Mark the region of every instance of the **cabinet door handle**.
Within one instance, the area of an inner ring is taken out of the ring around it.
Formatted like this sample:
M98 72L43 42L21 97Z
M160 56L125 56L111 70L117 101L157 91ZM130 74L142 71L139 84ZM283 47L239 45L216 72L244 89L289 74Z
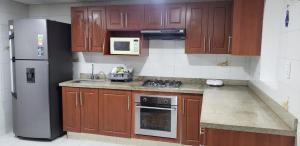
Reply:
M91 50L92 43L91 40L92 39L89 35L89 43L88 41L89 50Z
M183 114L185 114L185 100L183 98L182 103L183 106L182 107Z
M130 108L130 96L128 96L128 108L127 106L129 112Z
M206 52L206 37L204 36L203 44L204 52Z
M160 15L161 19L160 17L161 21L161 26L163 26L163 12L161 12L161 17Z
M75 105L77 109L78 106L78 92L76 92L75 95L76 96L75 99Z
M228 54L230 51L231 44L232 36L229 36L228 39L228 46L227 50L228 48Z
M80 106L83 106L83 97L81 96L83 96L81 91L80 93Z
M125 16L125 24L126 28L128 25L127 22L128 24L128 19L127 21L128 15L126 11Z
M209 42L208 40L209 46L209 53L211 53L211 37L209 37Z

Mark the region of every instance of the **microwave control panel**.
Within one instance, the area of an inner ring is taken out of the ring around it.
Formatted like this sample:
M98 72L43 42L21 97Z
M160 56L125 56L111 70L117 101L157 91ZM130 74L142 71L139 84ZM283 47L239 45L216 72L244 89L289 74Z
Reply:
M133 40L133 48L134 52L139 52L140 46L139 41L140 40L137 39Z

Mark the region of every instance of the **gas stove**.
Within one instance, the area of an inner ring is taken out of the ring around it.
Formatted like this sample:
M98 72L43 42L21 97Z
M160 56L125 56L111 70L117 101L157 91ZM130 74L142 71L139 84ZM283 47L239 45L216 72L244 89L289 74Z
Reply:
M179 88L182 84L182 82L181 81L169 80L148 80L144 81L144 82L142 86L147 87L151 87L166 88Z

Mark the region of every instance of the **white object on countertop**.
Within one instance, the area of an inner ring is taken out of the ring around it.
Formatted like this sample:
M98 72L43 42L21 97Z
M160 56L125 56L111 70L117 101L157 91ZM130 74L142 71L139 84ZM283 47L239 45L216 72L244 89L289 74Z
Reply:
M224 84L222 80L206 80L206 84L210 86L223 86Z

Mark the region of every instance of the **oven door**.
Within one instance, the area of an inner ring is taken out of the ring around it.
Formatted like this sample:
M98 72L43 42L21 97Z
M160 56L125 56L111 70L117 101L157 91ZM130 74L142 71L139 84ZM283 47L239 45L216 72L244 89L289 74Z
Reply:
M162 137L171 138L176 138L177 136L177 106L174 106L170 108L160 108L156 107L140 106L139 103L136 103L135 110L135 134L145 135Z

